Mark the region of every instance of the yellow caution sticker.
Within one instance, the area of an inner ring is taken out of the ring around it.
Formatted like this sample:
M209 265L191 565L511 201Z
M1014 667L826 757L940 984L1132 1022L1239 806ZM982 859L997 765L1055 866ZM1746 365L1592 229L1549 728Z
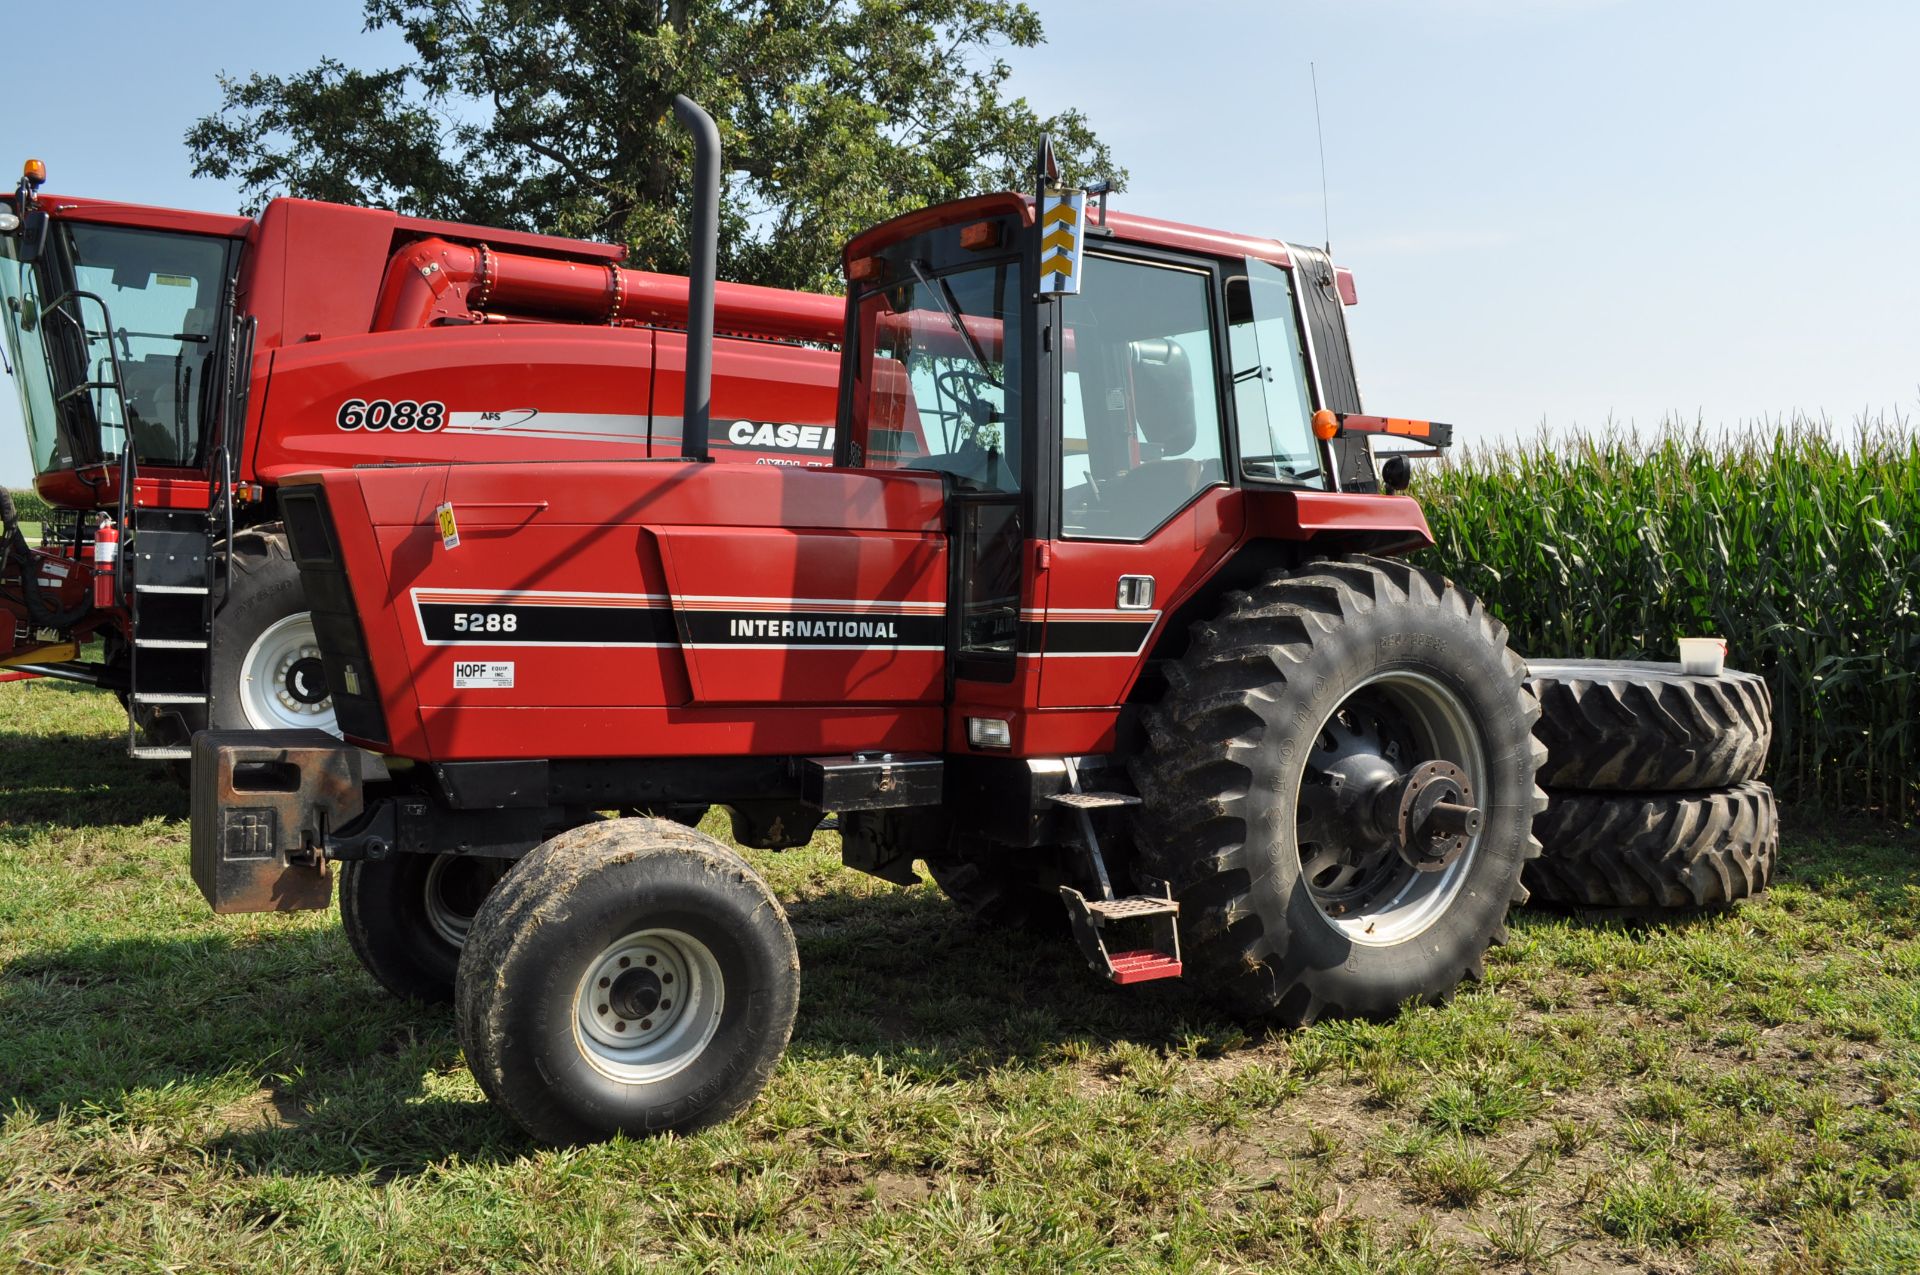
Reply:
M1038 229L1041 239L1039 292L1043 295L1068 295L1080 292L1080 271L1086 195L1083 191L1049 191L1042 196Z
M446 550L452 550L458 547L460 542L455 514L451 502L445 502L435 507L439 531L443 546Z

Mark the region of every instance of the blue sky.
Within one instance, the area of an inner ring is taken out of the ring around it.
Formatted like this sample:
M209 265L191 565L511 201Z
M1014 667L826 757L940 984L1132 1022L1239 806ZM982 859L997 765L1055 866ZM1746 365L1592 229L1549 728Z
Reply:
M1920 4L1837 0L1823 5L1645 0L1151 0L1039 0L1050 44L1010 54L1015 88L1044 110L1083 108L1133 176L1116 206L1140 213L1314 242L1323 234L1308 62L1319 65L1335 255L1357 272L1362 305L1351 313L1363 393L1373 409L1454 421L1469 441L1683 415L1718 425L1802 411L1837 417L1920 409L1920 116L1910 87ZM217 103L216 72L299 71L326 53L360 65L392 65L406 50L393 34L362 35L359 0L310 0L304 4L95 0L85 5L16 5L8 15L9 91L0 113L0 166L44 157L56 191L218 211L237 207L237 190L190 177L182 132ZM0 481L23 483L29 471L14 397L0 396Z

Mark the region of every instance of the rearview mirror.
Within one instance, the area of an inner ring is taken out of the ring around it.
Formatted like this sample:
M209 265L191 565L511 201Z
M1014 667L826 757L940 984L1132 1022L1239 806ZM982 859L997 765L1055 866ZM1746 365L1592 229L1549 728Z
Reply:
M44 253L50 228L50 219L45 211L37 210L28 213L23 221L17 257L23 264L38 261Z

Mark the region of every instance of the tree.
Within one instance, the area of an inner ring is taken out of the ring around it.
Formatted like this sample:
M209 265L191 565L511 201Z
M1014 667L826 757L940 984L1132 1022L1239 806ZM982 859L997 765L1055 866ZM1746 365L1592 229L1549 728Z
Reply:
M724 276L789 288L834 289L842 243L862 228L915 207L993 189L1028 188L1039 136L1050 132L1069 177L1125 179L1078 110L1042 119L1024 97L1007 97L1010 69L998 50L1034 47L1045 38L1038 15L1017 0L365 0L366 29L398 28L416 55L407 66L365 72L329 59L293 76L221 77L223 105L187 131L194 174L240 181L253 210L275 194L381 204L411 214L624 242L643 268L683 273L692 148L670 115L672 95L685 92L718 121L730 175L723 196L721 264Z

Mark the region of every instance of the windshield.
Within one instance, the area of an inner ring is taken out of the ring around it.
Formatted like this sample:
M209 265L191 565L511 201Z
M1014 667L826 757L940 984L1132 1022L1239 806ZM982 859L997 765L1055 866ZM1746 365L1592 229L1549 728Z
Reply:
M175 233L55 221L43 260L30 265L17 261L15 241L5 240L0 268L0 294L7 358L20 400L36 474L114 461L131 439L142 464L175 467L203 467L209 423L217 402L215 377L232 248L227 240Z
M870 468L907 468L950 473L971 489L1011 492L1019 488L1020 435L1025 415L1020 402L1023 298L1020 263L1010 260L935 275L923 262L908 261L903 278L864 297L860 304L860 338L866 354L857 365L854 400L855 440L865 440L853 460Z

